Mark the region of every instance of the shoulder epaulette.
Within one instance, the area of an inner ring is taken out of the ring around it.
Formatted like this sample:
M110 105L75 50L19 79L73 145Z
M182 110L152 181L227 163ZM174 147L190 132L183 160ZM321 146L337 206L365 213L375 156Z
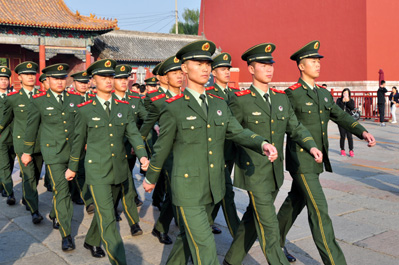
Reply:
M36 98L46 95L46 92L41 92L43 93L36 94L32 96L32 98Z
M77 95L81 96L82 95L78 92L72 91L68 92L67 93L75 95Z
M152 90L154 91L147 92L147 94L151 94L156 92L160 92L157 90Z
M88 96L93 97L97 96L94 94L90 94L89 92Z
M274 92L284 94L286 93L282 90L278 90L274 88L269 88Z
M246 90L235 92L234 93L238 96L243 96L251 93L251 90L247 89Z
M77 107L81 107L89 104L93 102L93 100L88 100L90 101L87 101L77 105Z
M136 98L141 99L139 98L141 97L137 96L128 95L129 98Z
M131 90L129 91L132 93L139 94L137 91Z
M11 92L6 95L9 96L19 93L17 92L19 91L13 91L15 92Z
M128 101L118 100L120 99L115 99L115 101L120 103L129 104L129 102Z
M223 98L210 93L207 93L209 96L217 98L224 100Z
M321 88L328 89L326 87L316 84L319 88Z
M300 83L297 83L289 87L289 89L294 90L302 86Z
M164 93L161 94L151 98L151 102L152 100L153 102L166 96Z
M38 89L39 92L46 92L46 90L42 89Z
M230 89L237 90L239 91L240 89L239 88L229 87Z
M143 95L145 96L141 96L141 99L143 99L147 96Z
M205 89L207 91L215 89L214 88L214 86L210 86L212 87L209 87Z
M180 94L175 96L167 100L166 101L166 102L170 103L178 99L183 97L185 95L182 93Z

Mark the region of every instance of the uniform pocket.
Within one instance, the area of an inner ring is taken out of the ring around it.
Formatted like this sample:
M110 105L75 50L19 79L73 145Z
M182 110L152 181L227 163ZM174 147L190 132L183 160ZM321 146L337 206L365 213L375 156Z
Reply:
M202 132L203 123L200 121L195 120L191 121L184 121L181 123L182 129L182 137L184 142L187 143L201 143L200 139L206 136L206 134L202 133L203 131Z

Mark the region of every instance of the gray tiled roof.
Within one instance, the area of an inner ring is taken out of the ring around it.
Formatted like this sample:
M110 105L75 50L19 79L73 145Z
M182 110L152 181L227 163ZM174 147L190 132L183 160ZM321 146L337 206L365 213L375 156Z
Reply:
M136 31L116 30L96 37L93 49L98 52L101 59L108 58L118 61L135 62L159 62L175 54L180 48L189 43L196 40L203 39L203 36L189 35L182 35L159 33L142 32Z

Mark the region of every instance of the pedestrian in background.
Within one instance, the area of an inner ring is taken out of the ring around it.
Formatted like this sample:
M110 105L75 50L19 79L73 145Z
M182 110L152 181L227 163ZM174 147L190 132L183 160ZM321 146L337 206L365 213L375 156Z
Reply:
M349 88L345 88L342 92L341 97L336 100L336 104L347 113L351 114L351 111L355 109L355 103L353 99L351 97L351 92ZM340 142L341 156L346 156L345 147L345 138L348 138L349 154L350 157L354 157L353 146L353 138L351 133L342 127L338 125L339 130L340 134Z
M364 108L365 114L365 119L371 119L372 115L371 111L373 100L369 93L366 93L366 95L364 101L364 106L363 104Z
M383 80L381 80L380 86L377 92L378 111L380 116L380 126L384 127L386 126L384 122L385 108L385 93L387 93L387 89L385 87L385 81Z
M392 91L389 97L390 105L391 109L392 119L391 123L397 123L396 116L396 109L399 105L399 95L397 91L397 89L394 85L394 87L392 87Z

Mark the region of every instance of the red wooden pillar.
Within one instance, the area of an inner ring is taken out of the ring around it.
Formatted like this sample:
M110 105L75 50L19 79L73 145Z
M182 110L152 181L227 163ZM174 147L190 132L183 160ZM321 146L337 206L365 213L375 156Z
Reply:
M90 66L91 62L91 53L88 48L87 50L86 48L86 69Z
M41 74L41 71L46 67L45 50L45 45L41 45L43 44L39 45L39 67L40 71L39 74Z

